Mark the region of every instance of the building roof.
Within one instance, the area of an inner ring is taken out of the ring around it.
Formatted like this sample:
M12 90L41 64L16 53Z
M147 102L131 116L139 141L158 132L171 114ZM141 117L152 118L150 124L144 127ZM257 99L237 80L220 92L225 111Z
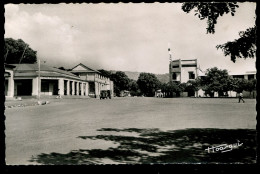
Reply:
M67 71L61 70L57 68L52 67L44 64L41 64L40 69L40 74L41 76L64 77L69 77L73 78L80 79L79 77L72 73ZM13 66L17 66L16 67L14 70L15 74L14 75L15 77L30 76L36 76L38 75L37 70L38 72L38 64L12 64Z
M83 64L81 63L79 63L79 64L72 68L71 72L83 72L92 73L90 72L95 73L100 73L100 72ZM79 68L80 66L81 68L82 69ZM77 69L78 68L80 69Z
M16 66L8 64L6 64L5 62L4 67L10 69L14 69Z
M256 73L256 71L248 71L244 72L230 72L229 75L255 75Z

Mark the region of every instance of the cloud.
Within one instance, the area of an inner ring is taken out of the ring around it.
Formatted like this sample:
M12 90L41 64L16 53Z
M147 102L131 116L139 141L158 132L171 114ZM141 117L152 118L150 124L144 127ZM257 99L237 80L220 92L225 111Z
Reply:
M255 3L249 3L241 4L234 18L230 14L222 16L218 21L215 34L206 34L206 21L200 20L192 13L186 14L181 9L181 3L123 4L70 4L14 5L9 4L5 6L6 12L6 21L5 26L6 32L5 37L11 37L15 39L21 38L37 51L39 57L47 61L48 65L61 66L71 68L80 62L96 69L138 71L157 73L167 73L169 57L167 49L168 42L170 41L174 59L190 59L197 58L201 64L201 68L205 69L213 66L217 66L221 68L240 69L248 69L254 67L255 59L246 61L251 66L244 66L242 60L235 64L231 62L229 57L224 57L223 52L217 50L215 46L238 38L238 32L246 29L254 24L254 16Z
M41 59L46 60L48 64L60 64L66 60L70 62L73 58L77 57L76 51L73 46L75 43L75 37L79 36L80 31L76 30L70 25L57 16L49 16L40 12L32 14L20 10L18 5L11 5L9 4L5 6L6 14L5 32L5 37L11 37L15 39L21 39L28 43L32 49L37 50L37 56Z

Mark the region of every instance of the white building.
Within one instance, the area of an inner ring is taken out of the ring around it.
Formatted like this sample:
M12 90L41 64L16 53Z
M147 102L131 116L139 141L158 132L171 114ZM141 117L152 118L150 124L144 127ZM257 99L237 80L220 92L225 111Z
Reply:
M5 79L5 95L7 99L9 98L13 98L14 96L14 74L13 74L15 66L6 64L4 65L5 67L5 71L4 75Z
M109 78L102 76L100 72L81 63L77 65L70 71L70 72L80 77L81 80L88 81L89 87L89 95L93 97L99 97L101 89L102 90L111 90L111 94L113 97L113 80L112 82Z
M194 80L198 77L202 77L206 75L205 74L199 67L199 65L197 59L193 59L185 60L179 59L177 60L171 60L169 64L169 81L184 83L186 83L190 80ZM248 71L244 73L229 73L229 75L233 78L237 78L248 79L248 80L252 79L256 79L256 71ZM184 91L180 96L188 96L203 97L207 97L202 89L200 89L200 90L194 93L187 93L187 95ZM231 97L236 97L237 93L234 91L228 91L228 96ZM243 91L243 95L246 97L250 96L250 93L247 91ZM214 97L218 97L218 93L216 92L215 91L214 96ZM253 97L257 96L256 95L256 91L253 91Z
M185 83L190 80L195 80L198 76L198 68L197 59L194 59L184 60L179 59L177 60L170 61L169 68L169 77L170 81L177 81L181 83Z
M234 73L232 72L228 74L233 78L238 78L250 80L252 79L256 79L256 71L247 71L243 73Z
M5 94L7 99L16 96L47 96L58 95L65 96L63 95L80 96L93 96L91 93L93 91L92 84L94 84L94 96L97 96L100 94L100 90L110 90L113 95L113 83L110 79L102 77L99 72L91 72L87 73L85 77L80 75L80 73L76 73L75 67L72 72L65 71L60 69L41 64L39 72L38 64L15 64L9 65L5 64Z

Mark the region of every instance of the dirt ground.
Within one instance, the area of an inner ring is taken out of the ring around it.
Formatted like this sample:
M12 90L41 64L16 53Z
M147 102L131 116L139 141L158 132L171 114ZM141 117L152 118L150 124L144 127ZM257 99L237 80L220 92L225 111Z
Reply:
M247 163L255 163L255 152L256 144L255 139L256 117L256 111L255 106L257 102L253 99L245 99L246 103L238 103L238 99L222 98L157 98L135 97L127 97L125 98L116 98L103 100L93 99L66 99L56 100L45 105L39 105L20 107L6 108L6 163L11 165L28 164L113 164L144 163L180 163L184 162L193 163L206 162L219 163L223 162L230 163L236 162ZM241 146L233 149L229 152L223 153L207 153L206 148L223 144L233 144L238 142L243 143Z

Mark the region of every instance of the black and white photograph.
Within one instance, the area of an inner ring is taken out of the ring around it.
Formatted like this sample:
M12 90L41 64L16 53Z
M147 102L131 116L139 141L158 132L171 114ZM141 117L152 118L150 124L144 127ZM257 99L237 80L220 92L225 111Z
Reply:
M5 165L99 165L158 164L257 164L256 99L257 95L256 42L256 2L184 2L158 3L44 3L40 4L20 3L4 3L4 57L5 133Z

